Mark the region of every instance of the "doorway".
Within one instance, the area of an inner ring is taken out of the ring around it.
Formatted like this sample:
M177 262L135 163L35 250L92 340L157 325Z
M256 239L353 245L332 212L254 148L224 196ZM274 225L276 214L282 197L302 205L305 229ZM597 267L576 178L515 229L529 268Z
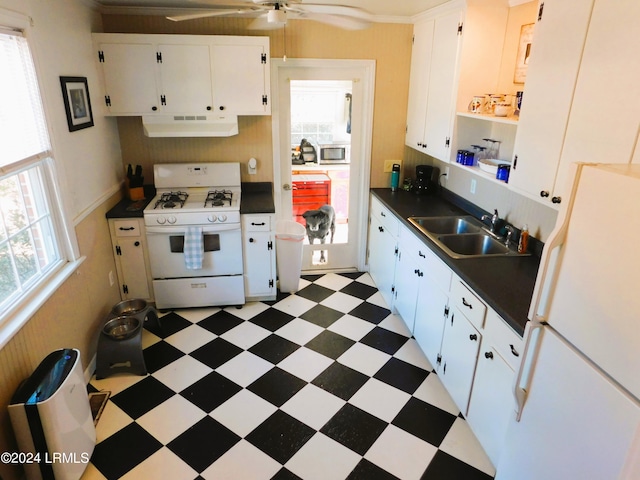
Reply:
M311 244L306 234L303 244L302 270L306 272L353 270L364 270L368 202L375 61L289 59L285 61L274 58L272 65L273 102L272 106L275 194L277 218L299 222L302 226L333 213L335 230L332 236L330 228L325 237L323 228L314 236L324 236L325 244L314 238Z

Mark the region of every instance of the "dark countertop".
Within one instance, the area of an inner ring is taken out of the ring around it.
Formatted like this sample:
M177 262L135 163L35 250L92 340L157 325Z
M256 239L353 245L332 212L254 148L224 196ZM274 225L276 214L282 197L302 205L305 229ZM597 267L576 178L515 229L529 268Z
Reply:
M106 219L115 218L142 218L144 209L151 201L155 195L155 187L152 185L145 185L144 187L145 199L137 201L132 201L125 197L122 200L106 213Z
M249 182L242 183L241 214L271 213L275 213L275 207L273 197L273 186L271 182ZM120 202L107 212L106 218L142 218L144 209L148 205L155 195L155 188L151 185L144 185L146 199L134 202L125 197Z
M243 182L241 186L242 192L242 197L240 207L240 214L275 213L275 206L273 198L273 186L271 182Z
M462 214L472 214L476 213L463 208L439 196L419 196L402 190L392 193L390 189L371 189L372 193L398 217L401 222L423 240L425 244L465 282L521 336L523 335L540 259L536 255L516 257L495 257L454 259L450 257L408 221L408 217L416 215L427 216L440 216Z

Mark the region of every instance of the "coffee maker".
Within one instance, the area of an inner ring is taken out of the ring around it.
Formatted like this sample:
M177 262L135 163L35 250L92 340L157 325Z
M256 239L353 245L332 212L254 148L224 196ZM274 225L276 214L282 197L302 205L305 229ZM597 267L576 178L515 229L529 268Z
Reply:
M429 165L417 165L416 168L416 182L414 186L414 190L416 194L421 195L425 195L434 193L434 185L432 179L433 171L434 167Z

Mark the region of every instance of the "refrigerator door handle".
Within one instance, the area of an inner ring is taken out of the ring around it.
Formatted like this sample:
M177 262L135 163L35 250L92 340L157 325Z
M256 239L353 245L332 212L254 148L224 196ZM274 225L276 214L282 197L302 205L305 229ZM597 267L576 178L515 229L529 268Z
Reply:
M577 189L583 164L572 164L572 182L570 198L564 204L564 208L560 211L556 225L545 244L543 251L528 315L529 319L533 320L538 316L540 321L544 321L548 312L547 306L554 282L557 270L556 266L560 263L561 248L565 241L569 224L571 213L575 198L575 193Z
M516 421L519 422L521 417L524 406L527 398L535 361L539 348L543 325L537 318L528 324L528 331L522 359L514 384L514 395L516 402Z

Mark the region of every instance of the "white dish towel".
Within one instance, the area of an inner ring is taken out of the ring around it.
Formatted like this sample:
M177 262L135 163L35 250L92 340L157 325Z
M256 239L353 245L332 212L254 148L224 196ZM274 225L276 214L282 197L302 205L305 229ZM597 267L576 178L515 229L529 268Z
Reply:
M194 226L189 226L186 230L184 238L184 246L183 250L185 259L185 267L190 270L195 270L202 269L204 250L203 230L202 227Z

